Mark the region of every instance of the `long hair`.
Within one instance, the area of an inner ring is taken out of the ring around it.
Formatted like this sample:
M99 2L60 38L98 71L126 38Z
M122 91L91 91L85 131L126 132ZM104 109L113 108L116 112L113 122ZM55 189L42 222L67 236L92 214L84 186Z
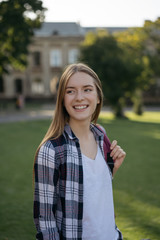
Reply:
M78 72L83 72L91 76L93 79L96 87L99 100L99 103L98 103L94 113L93 113L91 121L92 122L96 124L98 117L100 113L103 102L103 96L101 82L98 77L96 73L89 67L85 64L81 63L76 63L78 64L72 64L66 67L66 68L60 79L59 84L57 95L57 98L55 110L53 119L47 132L39 146L36 153L36 157L40 148L47 140L51 139L55 139L57 138L63 133L65 124L69 121L69 116L64 106L64 97L67 84L69 80L72 75Z

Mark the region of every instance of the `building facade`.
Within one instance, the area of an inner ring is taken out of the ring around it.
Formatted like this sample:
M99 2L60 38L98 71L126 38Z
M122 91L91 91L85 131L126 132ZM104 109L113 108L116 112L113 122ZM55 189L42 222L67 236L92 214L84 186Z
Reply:
M66 65L77 62L79 54L79 47L85 36L88 31L95 31L97 28L85 28L80 26L80 24L73 22L50 22L46 23L44 22L40 29L34 31L34 36L30 45L29 46L28 65L25 71L18 71L10 68L10 74L3 77L3 79L0 79L0 99L14 99L21 94L24 98L37 99L42 98L47 99L55 96L57 88L57 84L63 70ZM126 30L128 28L104 28L110 33ZM160 93L160 88L158 88L156 94L154 98L149 98L155 100L160 102L159 91ZM146 92L148 93L144 96L147 100L150 96L150 92Z
M46 23L44 22L39 30L35 30L34 35L32 42L29 47L28 65L25 71L18 71L11 68L10 70L10 74L3 77L3 79L0 79L0 98L7 99L11 99L15 98L19 95L23 95L23 97L28 98L49 98L53 96L56 92L57 83L60 76L65 66L69 64L77 62L79 54L79 49L80 43L84 40L85 34L89 31L95 31L96 28L85 28L81 27L79 23L71 22L50 22ZM127 28L106 28L109 32L118 31L122 31Z
M77 61L79 53L79 46L81 42L84 38L84 33L83 29L79 24L75 23L43 23L42 27L38 30L36 30L33 38L31 43L29 47L28 65L25 71L17 71L10 68L10 74L5 76L3 80L3 85L2 90L0 94L1 98L14 98L20 94L27 98L50 97L55 94L57 82L65 66L69 64Z

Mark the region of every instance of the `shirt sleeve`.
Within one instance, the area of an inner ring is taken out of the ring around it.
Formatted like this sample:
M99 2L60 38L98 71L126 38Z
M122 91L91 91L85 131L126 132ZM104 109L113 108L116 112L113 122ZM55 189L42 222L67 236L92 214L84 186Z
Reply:
M37 233L36 238L40 240L59 240L59 235L56 223L55 214L56 205L57 201L57 193L56 189L58 180L58 171L56 166L55 157L55 151L53 146L49 141L42 145L38 153L34 167L35 173L35 178L34 201L34 221L37 231Z

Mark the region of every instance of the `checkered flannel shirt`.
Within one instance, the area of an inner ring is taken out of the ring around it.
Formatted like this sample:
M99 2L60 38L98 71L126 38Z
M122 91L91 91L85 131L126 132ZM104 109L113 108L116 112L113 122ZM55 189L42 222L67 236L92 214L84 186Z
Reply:
M35 181L34 204L34 221L37 231L36 238L40 240L82 240L82 228L83 206L83 177L82 158L79 141L71 130L72 129L67 124L64 129L64 133L57 139L48 141L42 145L38 153L34 168L35 170ZM97 127L91 124L91 129L99 146L104 157L103 142L104 133ZM119 240L123 239L119 231Z

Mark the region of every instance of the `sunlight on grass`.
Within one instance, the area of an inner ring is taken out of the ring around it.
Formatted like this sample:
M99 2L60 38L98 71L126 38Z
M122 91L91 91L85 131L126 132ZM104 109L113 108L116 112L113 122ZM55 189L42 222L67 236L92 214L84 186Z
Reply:
M134 112L128 111L126 113L125 111L125 116L130 120L132 121L153 123L160 123L160 112L144 112L141 116L137 115ZM100 115L100 119L105 119L105 121L111 122L111 121L116 118L115 117L113 113L111 112L101 112Z
M158 240L157 235L159 231L160 221L160 208L158 207L135 198L129 194L123 191L117 190L115 190L114 193L116 201L118 205L118 206L116 210L117 219L116 221L119 227L122 231L123 232L125 232L125 236L124 240L131 239L134 235L134 240L147 239L153 239ZM126 207L126 203L127 201L127 205Z
M156 123L160 123L160 112L144 112L142 116L139 116L132 112L126 112L126 116L130 119L129 120L141 122Z
M144 133L145 136L154 138L155 139L160 140L160 128L158 132L158 130L150 132L148 131Z
M101 118L99 119L105 119L105 121L110 122L115 118L113 113L111 112L105 112L103 111L101 112L99 117Z

